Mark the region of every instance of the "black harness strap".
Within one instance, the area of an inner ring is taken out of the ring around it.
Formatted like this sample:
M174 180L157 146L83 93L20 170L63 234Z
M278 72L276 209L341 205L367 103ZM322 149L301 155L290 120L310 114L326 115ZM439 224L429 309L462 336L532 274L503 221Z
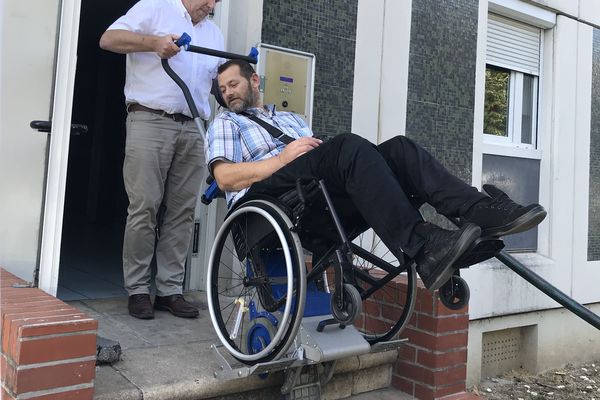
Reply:
M245 116L265 129L270 135L279 140L283 143L287 145L294 141L295 139L287 135L279 129L254 115L246 112L239 113Z

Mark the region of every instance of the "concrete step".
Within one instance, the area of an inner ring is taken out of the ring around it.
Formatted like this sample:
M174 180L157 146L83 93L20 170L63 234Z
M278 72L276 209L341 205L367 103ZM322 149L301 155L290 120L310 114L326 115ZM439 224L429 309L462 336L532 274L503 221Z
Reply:
M140 320L127 315L127 298L76 301L71 303L99 321L98 335L106 339L118 341L122 349L121 360L111 365L96 366L96 371L94 400L189 400L212 399L274 399L281 398L280 390L283 384L283 372L271 373L266 380L256 376L241 379L221 380L215 378L214 373L220 367L210 345L219 343L208 316L204 292L186 293L186 298L197 304L201 310L200 317L195 319L176 318L167 312L156 312L154 320ZM357 394L390 386L392 367L398 355L397 349L381 352L348 357L337 362L331 381L321 389L322 399L342 399Z
M122 360L110 366L97 366L94 400L160 400L241 399L272 399L281 397L280 391L283 384L284 375L282 371L271 374L265 379L255 376L240 379L222 380L214 378L214 372L220 368L208 346L187 344L154 348L132 349L123 353ZM391 380L392 366L397 358L397 351L391 351L354 356L340 360L336 363L332 379L321 389L322 399L341 399L357 394L388 387Z

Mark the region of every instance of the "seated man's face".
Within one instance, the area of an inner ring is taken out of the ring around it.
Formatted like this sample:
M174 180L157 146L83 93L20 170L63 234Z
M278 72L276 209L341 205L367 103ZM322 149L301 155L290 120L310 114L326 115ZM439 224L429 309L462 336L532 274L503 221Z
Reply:
M239 66L233 65L218 75L219 88L221 91L222 96L228 108L235 113L239 113L249 108L257 106L258 94L254 92L251 82L255 79L249 80L240 74Z

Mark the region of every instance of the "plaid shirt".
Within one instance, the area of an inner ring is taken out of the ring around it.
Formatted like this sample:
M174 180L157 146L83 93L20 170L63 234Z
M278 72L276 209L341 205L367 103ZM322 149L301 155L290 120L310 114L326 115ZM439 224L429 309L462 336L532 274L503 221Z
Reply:
M210 126L207 133L207 141L205 145L205 152L207 163L212 173L212 163L218 160L224 160L235 163L242 162L252 162L267 159L277 155L284 149L285 144L272 136L262 127L245 116L237 114L227 110L216 117ZM305 136L312 136L312 132L303 119L293 113L288 112L276 111L274 105L265 105L264 108L252 108L245 111L251 113L277 128L292 138L297 138ZM237 192L226 192L226 200L229 207L243 196L248 190L247 188Z

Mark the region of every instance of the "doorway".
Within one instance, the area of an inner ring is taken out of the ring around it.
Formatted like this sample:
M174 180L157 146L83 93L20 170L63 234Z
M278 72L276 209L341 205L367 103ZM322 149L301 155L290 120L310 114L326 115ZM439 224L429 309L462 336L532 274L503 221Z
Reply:
M98 44L100 36L114 20L125 13L136 1L132 0L115 0L99 2L83 0L81 6L77 67L75 81L72 122L88 125L88 132L78 136L72 136L70 140L59 277L57 297L64 300L124 296L121 255L123 234L128 202L122 179L125 136L125 112L123 89L125 74L125 56L101 50Z
M109 25L133 6L138 0L112 0L101 2L82 0L72 115L72 122L87 125L88 132L79 136L72 136L70 140L63 220L62 237L57 297L63 300L79 300L127 296L123 286L122 257L122 244L127 212L128 200L124 187L122 173L126 135L125 126L126 111L123 90L125 79L125 56L102 50L99 46L99 38ZM204 287L205 266L209 255L207 251L215 234L217 215L221 216L226 208L225 202L214 202L209 208L198 201L195 212L193 236L187 261L184 290L197 290ZM155 273L155 266L153 261L153 277Z

